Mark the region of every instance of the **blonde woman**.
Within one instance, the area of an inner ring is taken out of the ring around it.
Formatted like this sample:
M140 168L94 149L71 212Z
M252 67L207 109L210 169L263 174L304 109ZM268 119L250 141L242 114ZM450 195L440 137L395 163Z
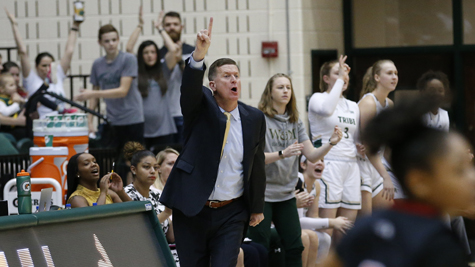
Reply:
M281 239L285 254L285 266L302 266L302 255L303 247L301 237L301 231L294 190L298 177L299 154L304 154L309 160L314 162L322 158L335 145L342 139L342 132L338 127L334 126L329 142L318 149L314 148L307 135L303 122L299 118L293 87L289 76L279 73L270 78L263 93L258 107L265 114L266 124L265 160L266 166L266 184L264 214L264 219L259 225L249 228L249 234L252 240L263 245L268 249L270 240L271 222L273 223Z
M162 191L167 181L171 171L179 155L179 152L172 148L166 148L158 153L156 156L157 162L159 167L158 168L158 179L154 182L153 187L154 187L160 191Z
M394 105L392 101L388 98L388 94L396 89L398 81L398 72L396 67L391 60L379 60L372 65L367 71L363 81L363 88L361 94L361 99L358 104L360 111L360 128L362 132L370 120L383 110ZM399 184L396 179L392 179L389 173L386 169L390 170L390 167L384 159L381 151L376 156L365 156L361 155L358 162L361 174L363 198L365 199L364 204L364 213L369 215L374 208L386 208L392 205L392 198L403 198L402 189L398 186Z

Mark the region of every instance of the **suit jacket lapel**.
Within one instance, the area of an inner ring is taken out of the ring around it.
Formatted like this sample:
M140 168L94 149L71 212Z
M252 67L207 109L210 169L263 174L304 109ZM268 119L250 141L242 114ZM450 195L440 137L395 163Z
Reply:
M238 106L240 114L242 128L243 146L243 171L244 183L247 183L249 167L249 163L248 161L251 155L248 154L252 151L249 151L253 148L251 146L252 134L251 129L252 131L252 122L249 117L247 111L240 102Z

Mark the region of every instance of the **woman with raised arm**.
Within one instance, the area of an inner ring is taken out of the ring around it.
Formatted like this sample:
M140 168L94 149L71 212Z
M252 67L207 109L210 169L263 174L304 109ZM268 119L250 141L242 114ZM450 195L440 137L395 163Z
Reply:
M319 148L314 148L307 135L303 122L299 118L295 96L290 77L284 74L280 73L271 77L268 81L258 106L265 115L266 123L265 161L266 165L266 181L264 219L259 225L249 228L249 233L252 240L269 248L271 222L273 222L282 242L285 252L285 260L286 266L302 266L302 255L303 247L301 239L301 231L294 190L298 177L299 154L303 154L311 161L316 161L324 157L332 147L342 139L342 132L337 126L333 126L333 131L329 138L329 142Z
M393 198L402 198L402 190L399 188L397 180L389 174L384 165L390 170L389 166L383 156L383 151L375 155L366 155L359 154L358 163L360 168L362 183L361 189L364 197L364 214L371 214L373 209L383 208L387 208L392 205ZM379 60L372 65L367 71L363 80L363 86L361 94L361 99L358 104L360 111L360 121L361 131L363 131L370 120L385 109L393 106L393 102L388 98L388 94L396 89L398 81L398 72L396 67L391 60Z
M163 39L168 52L165 56L164 64L160 61L159 50L157 45L154 41L148 40L141 43L138 49L137 55L138 63L138 77L133 82L138 83L138 87L143 99L144 118L145 118L144 130L145 144L148 149L153 150L157 146L169 144L174 142L173 136L177 131L174 120L170 112L170 104L171 90L168 90L168 82L171 76L174 75L172 71L177 62L175 55L176 51L182 48L177 46L162 27L163 10L154 24ZM130 53L133 53L133 49L140 33L143 27L142 5L139 12L139 23L129 39L126 50Z
M67 168L67 183L68 187L67 198L67 203L71 204L71 208L93 206L93 203L97 203L97 205L101 205L131 201L131 200L124 190L121 177L116 173L108 173L101 178L98 186L100 168L94 156L88 153L79 153L70 158Z
M392 169L407 198L396 202L392 208L375 213L371 216L359 220L343 239L334 253L329 256L323 266L449 266L453 267L468 266L468 257L464 253L459 242L446 226L442 218L444 214L460 215L460 211L472 209L475 198L475 168L467 152L470 146L466 139L457 133L449 133L428 127L422 119L423 115L436 107L419 98L414 101L405 101L391 109L384 110L366 125L362 138L370 154L377 154L383 145L389 149Z
M345 217L352 221L356 219L357 212L361 208L360 177L356 157L355 135L359 126L359 110L356 103L345 98L342 93L348 88L350 67L345 62L347 56L340 56L339 61L335 60L324 63L320 70L320 93L313 94L309 102L309 111L308 115L313 142L316 147L327 144L335 146L324 158L326 169L319 181L322 189L319 200L319 217L333 219L340 217ZM335 144L329 141L334 125L338 125L343 131L343 137L341 143ZM337 243L343 233L332 229L325 229L327 233L332 236L333 244Z
M58 65L55 61L54 57L48 52L43 52L37 55L35 59L35 68L31 67L29 57L18 28L18 24L15 17L5 8L6 13L11 23L13 34L21 61L22 73L24 80L23 85L27 91L29 96L33 95L41 86L46 81L49 85L48 91L65 97L63 82L66 77L66 73L69 71L80 25L83 21L74 21L69 33L64 53ZM53 111L56 110L60 112L73 112L76 110L69 110L64 108L64 104L51 96L44 96L54 104L47 107L43 105L37 108L40 118Z

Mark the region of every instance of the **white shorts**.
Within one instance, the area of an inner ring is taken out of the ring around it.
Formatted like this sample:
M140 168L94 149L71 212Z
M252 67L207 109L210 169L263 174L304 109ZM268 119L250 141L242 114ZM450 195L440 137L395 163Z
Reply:
M325 169L322 175L322 179L319 179L321 190L319 201L319 207L331 209L340 207L357 210L361 209L361 187L360 174L357 162L355 161L343 161L325 160Z
M382 191L383 187L383 181L384 181L382 177L374 167L368 159L365 159L358 156L358 165L360 170L361 182L361 191L366 191L372 193L372 197L374 197Z
M408 197L404 194L404 192L398 180L390 169L386 166L385 166L388 173L393 183L394 189L394 199L404 199Z
M317 234L319 242L318 249L318 251L316 263L321 263L324 261L328 254L330 249L331 243L331 237L328 233L319 231L315 231Z

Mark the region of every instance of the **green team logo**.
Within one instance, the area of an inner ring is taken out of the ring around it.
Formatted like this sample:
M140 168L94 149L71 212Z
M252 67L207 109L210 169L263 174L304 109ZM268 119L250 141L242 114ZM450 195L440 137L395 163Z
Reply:
M318 148L322 146L322 139L316 139L318 140L314 140L313 144L315 148Z

